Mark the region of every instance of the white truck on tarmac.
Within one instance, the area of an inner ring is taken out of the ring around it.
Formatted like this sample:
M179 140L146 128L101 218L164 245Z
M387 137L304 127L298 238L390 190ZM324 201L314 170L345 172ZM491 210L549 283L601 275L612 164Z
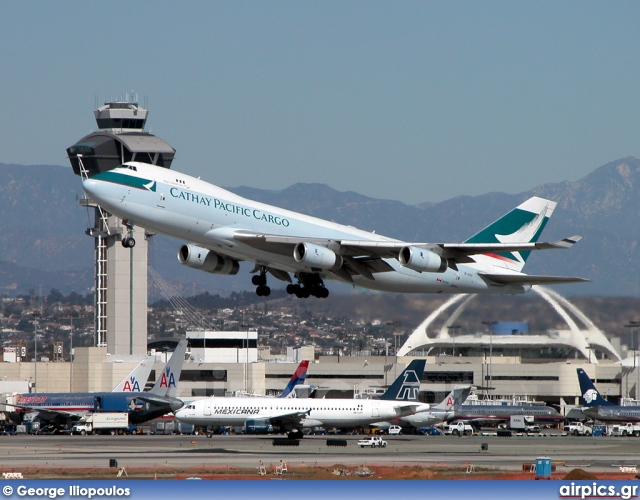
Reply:
M387 442L383 440L381 436L371 436L366 438L360 439L357 444L362 448L367 446L372 448L381 447L383 448L387 446Z
M127 413L115 412L105 412L103 413L91 413L84 416L72 427L72 434L78 434L82 435L91 434L109 434L114 435L120 431L129 431L129 421Z
M574 422L563 427L563 431L570 435L577 436L590 436L594 433L591 427L581 422Z
M629 436L633 436L637 437L640 436L640 425L632 423L621 423L619 424L611 425L607 427L607 434L610 436L622 436L624 437Z
M470 425L463 422L456 422L458 423L448 425L444 427L444 434L447 435L460 436L464 435L466 436L470 436L474 434L474 428Z
M510 415L509 429L514 430L518 432L535 433L540 431L540 427L535 424L535 417L528 415Z

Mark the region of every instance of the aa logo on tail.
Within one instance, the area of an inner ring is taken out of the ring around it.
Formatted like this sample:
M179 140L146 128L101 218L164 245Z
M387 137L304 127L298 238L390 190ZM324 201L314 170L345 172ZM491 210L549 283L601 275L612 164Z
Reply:
M396 400L417 400L420 386L420 380L415 371L409 370L404 372L404 380L396 396Z
M135 377L131 377L129 380L125 381L122 391L125 392L141 392L139 383Z
M166 368L165 371L163 371L160 382L160 387L168 387L166 388L172 387L176 387L176 383L174 375L171 371L170 368Z

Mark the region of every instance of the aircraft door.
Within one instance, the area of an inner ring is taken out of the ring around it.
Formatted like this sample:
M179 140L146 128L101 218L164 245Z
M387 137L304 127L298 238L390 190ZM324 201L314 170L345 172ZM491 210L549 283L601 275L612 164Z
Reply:
M212 403L209 399L208 401L205 401L204 410L204 416L210 416L211 414L211 409Z
M372 417L379 417L380 415L379 402L374 401L372 404Z
M165 200L165 195L161 193L156 193L157 199L157 207L161 208L165 208L166 198Z

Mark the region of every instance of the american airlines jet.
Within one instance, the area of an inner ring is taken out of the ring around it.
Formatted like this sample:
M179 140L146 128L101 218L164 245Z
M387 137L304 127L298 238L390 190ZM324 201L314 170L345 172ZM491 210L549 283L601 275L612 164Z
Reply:
M258 427L273 426L289 432L289 437L294 438L302 437L301 429L311 427L339 428L360 426L379 421L392 419L409 415L429 406L418 401L420 382L424 370L425 360L415 360L410 363L386 392L378 399L298 399L259 397L246 398L224 397L211 397L191 402L175 413L176 418L183 422L204 426L212 426L216 425Z
M202 180L173 170L138 162L128 162L117 168L88 177L79 154L84 192L103 209L121 218L130 229L135 225L187 241L178 251L178 259L184 265L215 274L236 275L241 260L254 263L252 282L259 296L270 295L266 274L288 283L287 292L301 298L329 296L324 280L333 279L375 290L410 293L524 293L534 284L550 284L588 281L581 278L527 275L521 272L531 250L571 248L581 237L576 236L549 243L536 243L557 203L537 197L532 197L463 243L440 243L406 242L246 199ZM133 247L135 242L130 231L120 239L124 247Z
M103 412L125 412L129 414L130 422L135 424L145 422L183 407L183 401L175 397L187 347L187 340L181 340L153 386L150 391L144 393L144 381L133 379L129 376L115 388L123 387L119 392L33 393L18 395L15 401L7 401L6 406L13 407L22 412L33 414L35 418L64 424L76 420L88 413ZM140 375L142 368L141 363L130 375ZM143 374L146 382L149 372L145 366Z

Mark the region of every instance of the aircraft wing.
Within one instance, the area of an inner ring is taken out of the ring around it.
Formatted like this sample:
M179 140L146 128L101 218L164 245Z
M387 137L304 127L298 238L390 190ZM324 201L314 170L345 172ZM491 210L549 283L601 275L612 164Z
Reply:
M542 285L568 283L579 282L589 282L590 280L584 278L574 277L552 276L536 275L514 274L494 274L479 272L478 274L482 277L490 280L496 283L504 285L514 284L523 285Z
M305 418L308 417L309 411L295 411L272 416L269 418L269 422L274 425L282 426L287 427L296 426L300 426Z
M418 403L409 401L405 402L398 401L399 404L395 405L394 409L401 411L401 417L415 414L419 408L426 406L422 403Z
M173 402L182 401L177 398L170 397L166 397L150 394L152 393L143 393L145 394L136 395L134 399L148 403L158 405L168 405Z
M390 239L372 240L349 240L287 236L257 233L245 231L237 231L232 238L254 248L283 255L292 255L294 247L300 243L310 243L330 249L344 258L344 267L334 272L339 276L349 281L351 275L357 274L373 280L373 273L393 271L392 267L381 259L398 258L400 251L407 246L430 250L448 261L451 267L458 263L475 263L472 255L553 249L568 249L580 240L581 236L576 235L553 242L499 243L414 243ZM566 282L545 280L536 282L528 281L523 283L537 284ZM580 281L578 278L571 281Z
M3 406L19 408L24 410L30 412L38 413L40 417L46 420L50 420L57 417L62 417L67 418L74 417L78 418L83 416L87 411L77 412L58 410L47 409L25 405L3 403Z
M444 258L448 258L461 262L470 262L474 260L465 259L464 256L501 252L508 252L553 249L566 249L571 247L580 240L581 236L576 235L553 242L511 243L439 243L407 242L395 240L347 240L285 236L238 231L234 235L234 239L255 248L285 255L290 255L295 245L302 242L311 243L329 248L341 256L385 258L397 258L401 249L410 246L427 249L439 254Z

